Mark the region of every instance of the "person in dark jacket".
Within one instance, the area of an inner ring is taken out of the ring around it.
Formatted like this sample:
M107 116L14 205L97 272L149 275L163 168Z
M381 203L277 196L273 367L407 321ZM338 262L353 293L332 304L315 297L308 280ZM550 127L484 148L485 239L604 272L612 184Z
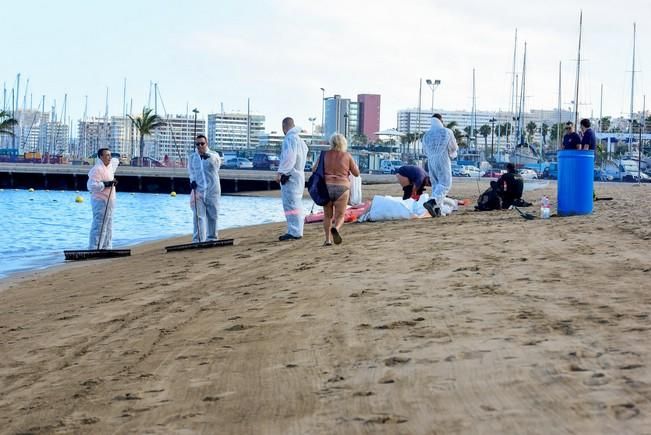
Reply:
M581 138L578 133L574 129L574 125L571 121L567 121L565 125L565 133L563 137L562 150L576 150L581 149Z
M430 178L427 172L418 166L412 165L404 165L399 167L396 173L396 177L403 190L403 200L411 198L418 200L423 193L426 186L431 186Z
M586 150L594 151L596 147L596 137L594 132L591 127L591 123L589 119L585 118L580 121L580 126L582 134L581 137L581 149Z
M502 208L506 209L515 204L516 205L522 201L522 195L524 188L524 182L520 174L516 172L515 167L513 163L508 163L506 167L507 169L507 173L501 175L497 181L497 187L498 193L502 201Z

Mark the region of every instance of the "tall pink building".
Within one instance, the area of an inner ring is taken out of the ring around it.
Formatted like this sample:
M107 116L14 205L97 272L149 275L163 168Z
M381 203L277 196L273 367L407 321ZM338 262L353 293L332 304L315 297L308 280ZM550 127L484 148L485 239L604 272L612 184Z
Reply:
M358 94L357 99L359 106L359 133L366 135L370 142L377 140L377 135L374 134L380 130L380 118L381 96L377 94Z

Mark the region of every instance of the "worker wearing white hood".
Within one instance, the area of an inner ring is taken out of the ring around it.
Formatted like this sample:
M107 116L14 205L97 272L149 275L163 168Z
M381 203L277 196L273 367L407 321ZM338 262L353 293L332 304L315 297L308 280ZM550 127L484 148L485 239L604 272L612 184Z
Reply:
M455 137L451 130L443 126L441 115L435 114L432 119L431 127L425 134L422 139L423 145L423 150L427 157L429 174L432 187L432 199L423 205L429 211L432 216L440 215L440 207L451 187L452 181L451 158L456 158L458 149Z
M112 228L113 214L115 206L115 186L118 182L114 178L115 172L119 164L119 159L111 157L111 153L108 148L100 148L97 153L98 158L95 164L88 174L87 188L91 194L91 204L93 216L89 239L89 250L102 249L112 249Z
M287 232L279 237L280 241L300 239L303 235L304 217L302 199L305 186L305 176L304 171L308 150L307 145L299 136L300 128L296 127L292 118L288 117L282 120L282 126L285 137L282 144L280 160L276 180L281 186L281 192L283 207L287 223Z
M221 159L218 153L209 149L206 136L201 134L196 136L195 141L196 152L191 154L188 161L188 171L192 189L191 200L191 205L193 212L193 221L194 229L192 243L218 240L218 216L221 193L219 174Z

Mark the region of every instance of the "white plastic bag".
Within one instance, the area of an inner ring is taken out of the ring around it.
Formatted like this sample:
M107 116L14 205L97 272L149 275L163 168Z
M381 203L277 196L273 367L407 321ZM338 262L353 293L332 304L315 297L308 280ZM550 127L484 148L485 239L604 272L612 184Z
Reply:
M361 176L355 176L349 175L350 184L350 188L349 205L357 205L362 203L362 183Z

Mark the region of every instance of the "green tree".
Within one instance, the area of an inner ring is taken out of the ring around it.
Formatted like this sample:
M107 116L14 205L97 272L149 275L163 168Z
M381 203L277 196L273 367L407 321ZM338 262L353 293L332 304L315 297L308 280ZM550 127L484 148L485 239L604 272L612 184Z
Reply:
M14 136L13 127L19 123L16 119L12 118L8 111L0 110L0 134L5 134L10 136Z
M526 124L525 130L526 130L528 134L527 138L527 142L530 143L533 141L533 137L537 128L537 124L533 121L530 121L530 122Z
M602 118L599 121L600 124L599 129L600 131L605 132L609 131L611 126L611 116L607 116Z
M546 139L549 133L549 125L545 123L542 123L541 128L541 133L543 144L546 145L547 141Z
M551 126L550 131L550 140L555 143L557 143L557 147L560 147L564 133L564 127L565 127L564 123L555 123Z
M151 135L155 129L165 125L161 117L155 114L152 114L152 109L148 108L143 108L142 114L138 115L134 119L131 115L127 115L139 133L140 139L139 144L140 148L139 161L139 165L142 167L145 147L145 143L144 139L146 135Z
M511 123L507 122L503 124L498 124L496 127L496 135L499 137L509 137L512 131L512 127Z
M487 124L483 124L479 129L479 134L483 137L484 137L485 144L485 148L487 148L487 138L491 133L491 126Z
M364 146L368 144L368 139L366 135L362 133L359 133L352 136L351 140L351 144L354 144Z

